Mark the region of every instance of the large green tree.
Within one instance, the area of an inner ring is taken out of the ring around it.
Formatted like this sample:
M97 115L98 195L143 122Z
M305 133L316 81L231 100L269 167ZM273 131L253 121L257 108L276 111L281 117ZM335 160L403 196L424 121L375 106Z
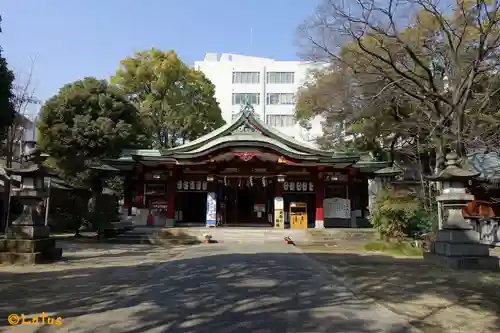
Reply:
M8 67L7 61L2 55L2 48L0 44L0 141L2 144L2 148L4 148L4 142L7 137L8 130L14 122L15 118L14 97L13 90L14 74ZM3 206L3 215L0 221L0 228L3 230L4 221L6 221L10 191L4 191ZM8 189L10 184L8 179L4 179L4 188ZM7 160L7 166L10 166ZM1 15L0 17L0 23L1 25ZM2 32L0 25L0 33Z
M98 163L100 159L117 157L123 148L134 148L144 143L143 124L138 111L132 103L115 88L104 81L89 77L66 85L60 89L59 93L48 100L41 109L37 126L39 133L39 142L40 148L51 156L51 162L60 172L64 178L81 185L92 186L93 179L88 168L92 164Z
M8 67L7 61L2 55L2 48L0 44L0 139L2 142L6 135L7 130L13 122L15 118L15 114L14 110L13 99L14 98L13 91L14 74ZM0 17L0 24L1 22L1 15ZM0 28L0 34L1 32L1 26Z
M153 147L158 148L173 147L182 143L187 140L192 140L221 126L224 122L221 115L221 111L214 96L215 86L199 71L189 67L180 60L174 51L165 52L155 49L136 53L132 56L122 60L116 74L111 80L137 107L145 119Z
M331 67L309 86L304 88L299 97L298 116L306 117L316 113L323 113L334 125L337 120L362 136L364 141L379 144L387 139L394 144L400 138L399 146L404 146L403 142L411 142L415 149L421 149L421 142L436 152L436 167L442 167L444 150L452 148L463 154L467 149L488 148L498 148L498 109L495 104L499 97L498 70L500 63L500 2L487 0L440 2L436 0L410 0L381 2L374 0L355 0L350 2L326 1L319 7L317 13L300 28L309 55L331 63ZM340 87L345 96L334 90Z

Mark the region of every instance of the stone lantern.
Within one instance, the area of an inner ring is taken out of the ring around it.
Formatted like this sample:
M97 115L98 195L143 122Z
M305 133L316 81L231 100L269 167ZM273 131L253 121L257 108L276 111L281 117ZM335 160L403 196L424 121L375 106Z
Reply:
M392 181L399 176L401 176L404 174L404 170L395 166L390 167L386 167L379 170L374 171L372 179L368 179L368 210L371 217L376 210L375 203L378 195L382 190L386 189L390 186Z
M425 177L430 180L442 182L443 188L442 194L435 199L443 205L443 222L437 233L435 242L431 253L426 254L427 257L437 262L456 268L498 268L499 264L498 259L489 256L489 245L481 244L479 233L473 229L472 225L462 216L462 208L469 202L474 200L474 196L466 192L467 183L474 178L478 177L480 173L475 171L467 170L460 167L457 161L458 157L456 153L451 153L446 156L445 168L438 175Z
M23 211L12 223L6 230L5 239L0 241L0 262L15 263L37 263L61 259L62 254L62 250L55 247L55 240L50 238L49 227L45 225L45 212L44 201L48 196L48 192L45 186L45 178L51 172L42 165L47 155L42 155L37 148L33 148L26 151L26 162L23 167L6 169L8 177L17 176L21 178L21 183L20 188L11 190L11 197L17 199L23 206Z

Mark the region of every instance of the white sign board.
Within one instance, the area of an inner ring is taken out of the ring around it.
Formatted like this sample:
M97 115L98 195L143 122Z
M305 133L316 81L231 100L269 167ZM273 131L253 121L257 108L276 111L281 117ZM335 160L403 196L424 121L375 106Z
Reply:
M216 197L216 193L212 192L208 192L210 193L207 193L206 214L206 225L216 225L217 212L216 211L217 204Z
M324 200L323 204L324 212L324 218L334 218L347 219L351 219L351 213L350 200L342 198L328 198Z
M275 197L274 200L274 209L284 210L284 202L283 197Z
M285 217L284 216L284 202L282 197L275 197L274 202L274 227L277 228L284 228Z

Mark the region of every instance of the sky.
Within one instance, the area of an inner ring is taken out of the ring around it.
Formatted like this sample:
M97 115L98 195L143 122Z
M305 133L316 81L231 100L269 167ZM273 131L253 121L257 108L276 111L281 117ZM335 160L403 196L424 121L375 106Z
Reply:
M232 53L273 58L277 60L297 60L299 49L296 42L296 30L298 25L314 12L317 0L144 0L140 1L124 0L88 0L84 1L70 0L0 0L3 32L0 36L0 44L11 68L22 81L33 67L33 86L37 98L43 101L57 93L64 84L89 76L108 79L118 67L120 60L138 51L153 47L165 50L174 49L183 61L189 65L204 58L205 52Z

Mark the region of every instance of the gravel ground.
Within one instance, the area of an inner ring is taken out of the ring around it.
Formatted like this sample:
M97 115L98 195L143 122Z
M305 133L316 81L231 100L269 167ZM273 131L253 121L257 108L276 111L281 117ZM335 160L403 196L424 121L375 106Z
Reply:
M418 258L395 258L381 254L347 251L332 251L324 247L307 247L302 250L312 259L322 264L334 274L341 276L356 294L376 301L395 312L408 318L412 324L427 333L490 332L500 332L500 273L473 271L459 271L435 266Z
M64 243L66 261L49 266L0 267L0 318L5 318L11 313L38 314L42 312L63 317L63 325L39 328L28 325L4 327L5 332L79 332L124 332L128 333L171 332L187 333L204 332L273 332L352 332L371 333L380 332L399 333L416 331L409 327L406 318L367 299L359 299L346 288L337 274L326 271L323 266L301 254L293 247L281 243L267 244L205 244L182 248L163 249L145 246L109 244L97 245Z

